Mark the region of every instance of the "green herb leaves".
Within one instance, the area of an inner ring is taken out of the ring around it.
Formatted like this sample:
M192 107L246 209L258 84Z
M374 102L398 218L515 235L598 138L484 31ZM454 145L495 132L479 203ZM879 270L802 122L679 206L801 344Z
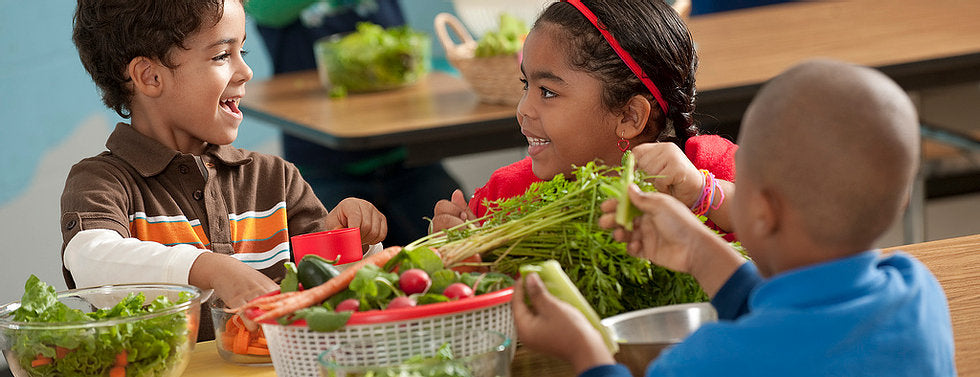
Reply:
M601 214L600 204L611 196L625 197L629 183L637 184L644 191L654 190L644 173L628 167L609 167L590 162L584 166L576 167L571 181L560 174L549 181L535 183L522 195L490 203L482 226L475 226L476 221L421 239L408 247L436 247L449 265L480 253L493 270L505 274L517 274L519 265L555 259L602 318L628 311L669 304L706 301L707 297L690 275L669 271L627 253L625 244L615 240L611 231L598 227L598 219ZM623 221L632 224L629 209Z

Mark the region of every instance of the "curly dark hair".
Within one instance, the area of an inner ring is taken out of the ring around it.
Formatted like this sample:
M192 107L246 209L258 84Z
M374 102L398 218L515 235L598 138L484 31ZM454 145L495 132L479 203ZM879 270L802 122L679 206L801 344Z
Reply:
M686 139L699 133L692 116L695 106L695 73L698 62L692 37L681 17L664 0L581 0L592 11L624 49L629 53L656 85L668 106L668 111L665 118L650 92L619 57L592 23L572 5L564 2L556 2L549 6L536 21L535 27L544 23L558 25L566 44L565 51L569 51L567 58L572 67L590 74L603 84L602 103L609 110L622 108L636 94L644 95L654 104L650 122L656 126L647 132L651 140L676 142L683 150Z
M133 93L126 70L129 63L136 57L145 57L159 61L168 68L176 68L169 53L174 46L186 49L184 42L190 35L203 28L215 25L223 15L224 0L78 0L74 17L72 39L78 50L81 62L99 89L104 103L124 118L128 118L132 112L130 107Z

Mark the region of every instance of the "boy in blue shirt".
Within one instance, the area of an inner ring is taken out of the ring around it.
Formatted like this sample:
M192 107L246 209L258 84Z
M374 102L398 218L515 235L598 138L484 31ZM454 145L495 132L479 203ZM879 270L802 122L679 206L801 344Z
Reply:
M953 339L947 302L940 285L924 265L905 253L882 255L872 247L905 206L919 160L918 120L914 107L902 89L878 71L831 61L815 60L798 65L772 80L756 96L744 117L736 160L736 188L732 213L735 230L753 261L748 262L690 215L690 209L664 193L642 193L634 186L629 197L644 214L636 219L633 232L616 229L617 238L627 242L630 253L671 269L692 273L712 299L722 321L705 325L680 343L666 350L648 367L647 375L812 375L817 376L872 375L955 376ZM513 308L522 343L570 361L581 376L630 375L623 365L616 365L597 334L576 310L550 296L533 274L515 291ZM613 228L614 202L606 202L601 225ZM521 299L527 293L531 308Z

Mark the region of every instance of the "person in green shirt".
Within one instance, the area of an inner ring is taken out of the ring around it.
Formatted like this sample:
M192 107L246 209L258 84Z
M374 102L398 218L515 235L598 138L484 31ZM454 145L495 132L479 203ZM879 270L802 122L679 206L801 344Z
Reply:
M350 151L337 150L284 133L282 141L283 157L298 167L323 203L335 203L346 197L356 197L368 200L383 212L389 221L389 233L384 243L388 245L405 245L427 234L428 222L423 218L431 216L431 205L460 187L440 163L409 167L405 163L405 148L400 146L386 148ZM276 74L316 68L313 47L315 42L322 37L355 30L357 23L367 21L386 27L405 25L405 19L397 0L251 0L246 3L246 11L256 23Z

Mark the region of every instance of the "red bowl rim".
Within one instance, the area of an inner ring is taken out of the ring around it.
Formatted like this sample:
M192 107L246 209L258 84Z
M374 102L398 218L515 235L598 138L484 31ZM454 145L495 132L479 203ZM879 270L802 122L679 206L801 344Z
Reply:
M506 303L511 300L514 288L511 287L460 300L387 310L371 310L363 312L356 312L352 314L346 325L364 325L397 322L443 315L461 313ZM265 312L255 307L246 311L246 315L250 318L254 318ZM307 327L306 320L298 320L290 325L296 326ZM260 322L267 324L279 324L275 319L267 319ZM274 295L279 292L272 292L261 297Z

